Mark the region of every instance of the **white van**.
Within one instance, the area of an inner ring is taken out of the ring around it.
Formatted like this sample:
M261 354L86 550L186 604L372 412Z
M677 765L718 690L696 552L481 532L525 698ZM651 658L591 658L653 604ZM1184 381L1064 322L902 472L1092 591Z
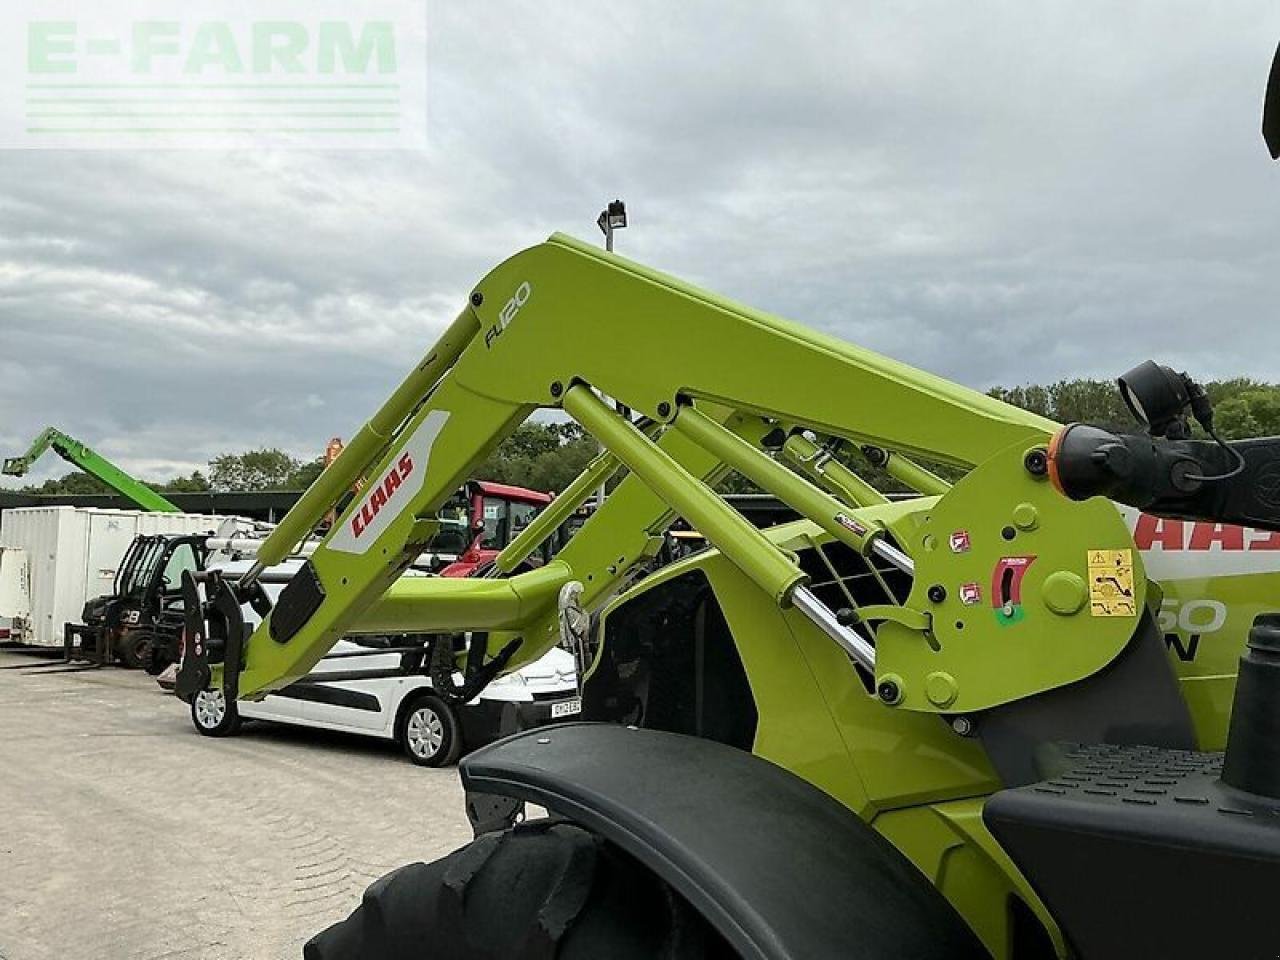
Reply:
M323 682L324 673L351 670L355 661L361 669L400 669L403 654L391 651L369 655L369 641L386 642L381 638L351 638L340 641L307 678L259 701L239 701L228 705L220 689L199 692L190 708L195 729L206 736L228 736L238 731L242 719L265 720L366 735L398 741L411 761L430 767L454 763L462 752L519 731L581 713L573 655L556 647L534 663L489 685L472 701L455 707L434 694L429 677L417 672L391 677Z
M424 766L443 766L455 762L461 753L515 732L581 714L574 656L555 647L537 661L488 685L475 699L456 707L435 694L429 677L418 669L422 654L404 650L402 638L352 636L338 642L306 678L260 700L228 703L220 689L200 692L190 706L195 729L205 736L227 736L238 732L242 719L264 720L359 734L398 741L411 761ZM370 679L323 680L326 674L351 673L353 669L389 673ZM226 575L242 574L249 564L236 561L218 565ZM287 561L273 571L292 572L301 562ZM264 584L273 601L282 587L278 584ZM256 624L258 617L246 606L246 621Z

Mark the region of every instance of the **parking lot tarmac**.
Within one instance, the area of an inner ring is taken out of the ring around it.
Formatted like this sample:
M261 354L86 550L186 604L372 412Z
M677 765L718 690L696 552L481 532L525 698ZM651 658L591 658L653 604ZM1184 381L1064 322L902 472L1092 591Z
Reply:
M200 737L191 726L186 705L164 692L146 674L118 669L74 670L26 651L0 650L0 885L7 903L0 913L1 960L155 960L175 958L300 958L303 943L314 933L349 914L372 879L406 862L436 859L470 839L456 769L429 769L411 765L391 742L261 723L247 723L239 737L217 740Z

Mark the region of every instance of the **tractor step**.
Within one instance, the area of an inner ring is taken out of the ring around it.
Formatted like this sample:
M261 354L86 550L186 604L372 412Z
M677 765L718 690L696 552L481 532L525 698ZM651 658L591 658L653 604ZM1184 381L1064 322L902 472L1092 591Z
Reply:
M1049 780L995 794L985 806L983 819L1055 915L1079 957L1091 960L1144 956L1172 960L1181 958L1274 956L1279 941L1273 921L1276 889L1280 889L1280 801L1233 789L1220 782L1223 754L1134 746L1092 745L1068 747L1064 771Z

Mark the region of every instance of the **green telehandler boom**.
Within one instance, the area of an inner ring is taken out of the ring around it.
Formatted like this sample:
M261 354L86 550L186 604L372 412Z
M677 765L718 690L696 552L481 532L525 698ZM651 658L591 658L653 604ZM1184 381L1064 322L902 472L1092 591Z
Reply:
M871 958L875 960L1256 957L1276 954L1273 896L1280 878L1280 438L1221 443L1204 393L1186 376L1148 362L1120 378L1125 398L1145 429L1128 435L1051 422L910 367L733 302L560 234L501 263L474 287L458 318L259 549L256 564L239 582L185 577L187 642L177 690L195 712L223 711L300 679L344 633L433 633L439 638L421 664L441 696L463 699L559 642L583 664L583 720L522 733L472 754L460 769L476 840L438 863L409 865L374 883L353 915L313 938L303 953L313 960L437 958ZM436 528L439 505L497 443L539 407L562 410L599 441L605 452L497 557L492 578L400 578ZM273 604L256 584L362 476L366 484ZM803 519L759 531L715 493L731 470L787 503ZM607 499L547 564L522 573L519 565L608 477L626 471ZM843 442L863 445L921 496L890 503L835 455ZM654 570L664 530L679 515L706 538L710 548ZM967 470L954 485L942 482L921 459ZM263 615L256 630L245 627L242 603ZM550 818L524 821L526 803L548 809ZM636 421L617 413L605 396L639 413ZM1188 410L1209 439L1192 438Z
M34 462L51 449L66 461L90 475L129 500L142 510L152 512L181 512L179 508L161 495L134 478L84 444L50 426L37 436L26 453L18 457L4 459L1 471L4 475L21 477L26 474Z

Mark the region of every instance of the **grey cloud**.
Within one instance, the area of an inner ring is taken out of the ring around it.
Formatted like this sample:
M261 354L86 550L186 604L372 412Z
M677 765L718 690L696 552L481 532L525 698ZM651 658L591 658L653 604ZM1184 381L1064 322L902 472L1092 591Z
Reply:
M423 152L0 153L0 443L7 454L48 423L58 424L149 478L191 469L221 451L268 443L313 456L332 434L348 435L392 388L492 263L560 228L593 239L598 205L616 195L628 199L633 226L619 238L620 251L702 285L974 386L1108 374L1153 354L1209 376L1275 377L1280 171L1267 161L1257 132L1262 84L1280 29L1274 4L941 4L658 2L608 4L441 1L431 4L430 150ZM35 479L64 469L48 462Z

